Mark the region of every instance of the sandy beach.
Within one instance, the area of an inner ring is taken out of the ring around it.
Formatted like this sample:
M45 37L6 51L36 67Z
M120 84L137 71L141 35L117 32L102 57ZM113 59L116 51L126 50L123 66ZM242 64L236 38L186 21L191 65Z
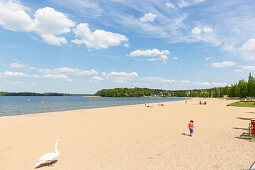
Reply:
M15 116L0 117L1 140L0 141L0 170L32 170L39 157L48 152L54 151L55 141L60 138L59 150L60 155L55 164L51 167L46 166L38 169L63 170L158 170L183 169L187 170L198 169L204 170L217 169L235 170L246 169L255 161L255 142L240 138L241 133L247 133L248 124L251 118L255 118L255 108L250 108L230 107L225 105L231 102L223 99L206 99L208 105L199 105L199 101L204 99L193 98L186 103L184 101L168 102L163 107L155 103L150 105L154 107L146 107L143 105L136 105L91 109ZM190 137L187 125L191 119L194 120L195 131L193 137Z

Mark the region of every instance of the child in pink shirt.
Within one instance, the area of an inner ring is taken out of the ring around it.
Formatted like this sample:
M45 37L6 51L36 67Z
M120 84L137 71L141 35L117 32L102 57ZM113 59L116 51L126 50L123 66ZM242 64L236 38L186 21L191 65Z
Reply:
M193 123L194 121L192 119L188 125L190 132L190 134L191 138L194 132L194 128Z

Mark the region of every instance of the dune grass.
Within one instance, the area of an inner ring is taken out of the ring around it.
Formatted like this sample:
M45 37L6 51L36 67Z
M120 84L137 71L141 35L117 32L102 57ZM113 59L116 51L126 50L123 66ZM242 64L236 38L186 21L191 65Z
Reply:
M247 102L237 101L239 102L235 102L227 105L227 106L231 106L244 107L255 107L255 102Z

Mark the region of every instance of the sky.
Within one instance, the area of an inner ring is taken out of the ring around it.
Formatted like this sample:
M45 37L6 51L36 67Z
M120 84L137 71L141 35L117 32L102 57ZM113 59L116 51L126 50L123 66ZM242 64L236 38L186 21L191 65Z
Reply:
M47 0L40 1L30 0L0 0L0 91L15 92L51 92L92 94L101 89L118 88L131 88L135 87L174 90L200 89L216 87L222 87L236 83L242 79L247 80L249 73L255 74L255 5L254 0L149 0Z

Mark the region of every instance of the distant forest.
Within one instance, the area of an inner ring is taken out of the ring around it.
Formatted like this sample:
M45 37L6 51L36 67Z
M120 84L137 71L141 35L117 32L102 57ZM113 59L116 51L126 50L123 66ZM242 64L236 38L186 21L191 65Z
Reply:
M235 97L244 98L249 96L251 97L255 97L255 79L250 72L247 83L245 80L241 80L237 83L230 86L222 87L218 87L207 89L182 90L174 90L176 91L168 90L155 89L141 88L124 88L104 89L96 92L95 96L108 97L144 97L148 96L155 97L224 97L222 96Z
M19 93L11 92L0 92L0 96L71 96L71 94L59 93L50 93L52 92L48 93L41 93L25 92L17 92Z

